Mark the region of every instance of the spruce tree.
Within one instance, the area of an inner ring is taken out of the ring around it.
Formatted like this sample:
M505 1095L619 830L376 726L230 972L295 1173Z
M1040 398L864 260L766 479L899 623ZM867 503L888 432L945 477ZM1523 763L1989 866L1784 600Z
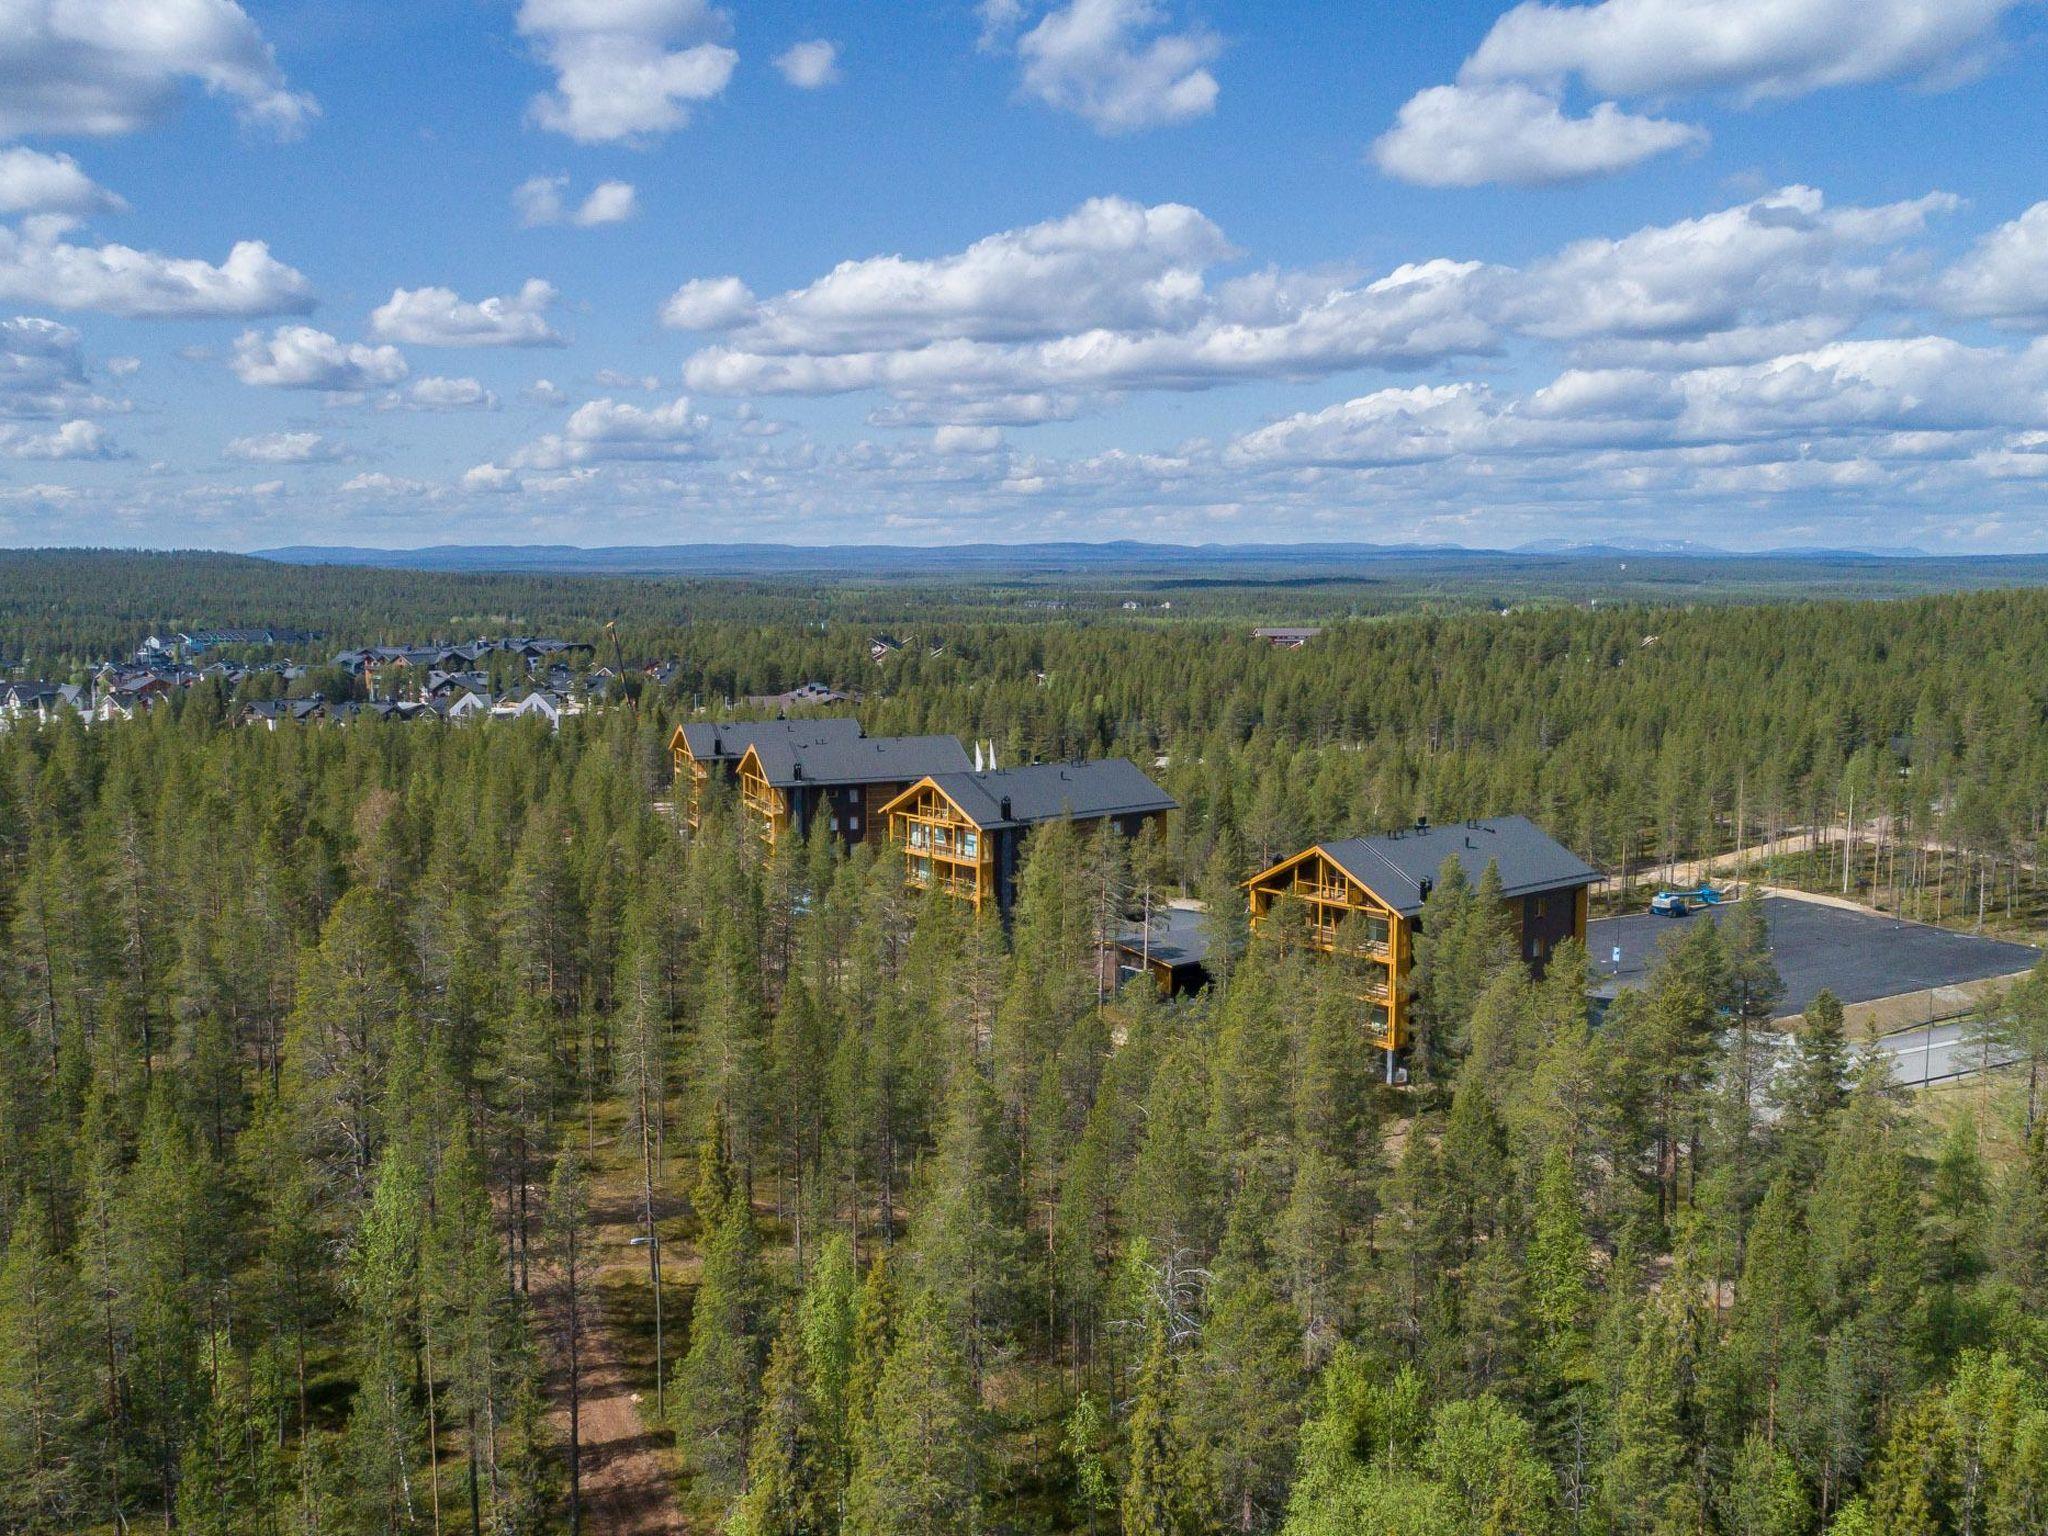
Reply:
M47 1213L33 1196L15 1210L13 1231L0 1264L0 1523L28 1530L60 1530L77 1523L90 1498L89 1468L92 1402L85 1300L69 1262L50 1243Z
M847 1495L846 1536L955 1536L980 1530L984 1499L985 1427L966 1364L935 1298L921 1295L906 1315L877 1388L872 1430L865 1443Z
M1123 1536L1178 1536L1185 1493L1182 1446L1176 1428L1175 1388L1177 1376L1163 1320L1155 1318L1149 1329L1143 1364L1138 1376L1136 1395L1128 1413L1126 1472L1119 1503Z
M767 1331L771 1324L769 1279L762 1261L754 1215L725 1150L721 1125L714 1120L703 1143L694 1202L699 1222L702 1269L691 1319L689 1348L678 1371L672 1411L685 1456L708 1496L723 1504L743 1489L755 1413L755 1396L767 1353Z

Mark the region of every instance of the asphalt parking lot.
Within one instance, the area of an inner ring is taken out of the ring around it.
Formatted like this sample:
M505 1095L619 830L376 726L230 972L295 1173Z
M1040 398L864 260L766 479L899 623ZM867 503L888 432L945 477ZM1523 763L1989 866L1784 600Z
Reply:
M1822 989L1831 990L1843 1003L1855 1003L2009 974L2033 966L2040 952L2033 947L1816 903L1774 896L1763 899L1775 962L1786 988L1777 1010L1782 1016L1801 1013ZM1596 977L1595 996L1612 997L1616 992L1642 984L1661 941L1695 923L1717 921L1713 909L1706 909L1678 919L1641 913L1595 920L1589 924L1588 944Z

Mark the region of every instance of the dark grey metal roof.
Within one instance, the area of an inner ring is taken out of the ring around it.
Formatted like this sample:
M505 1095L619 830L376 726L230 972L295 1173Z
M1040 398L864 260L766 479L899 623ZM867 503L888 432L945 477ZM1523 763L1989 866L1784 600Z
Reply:
M1116 941L1119 949L1136 956L1177 969L1205 963L1209 940L1209 919L1206 913L1178 907L1155 908L1150 914L1149 929L1142 925L1120 934Z
M1413 917L1423 909L1423 882L1434 882L1446 860L1456 858L1470 881L1477 883L1489 862L1497 867L1504 894L1509 897L1586 884L1599 878L1598 872L1523 816L1515 815L1413 829L1395 834L1322 843L1318 846L1349 874L1400 915Z
M687 723L681 728L691 756L701 762L718 761L736 763L755 742L783 737L809 745L860 738L861 728L857 720L847 717L795 721L783 720L731 723Z
M1115 758L1081 762L1040 764L1004 770L934 774L936 785L985 831L1070 817L1081 821L1106 816L1162 812L1177 809L1177 803L1127 759Z
M948 774L970 768L968 756L956 737L940 736L867 738L855 732L809 741L786 734L768 735L752 743L770 784L780 788L802 783L851 784L880 783L907 783L932 775Z

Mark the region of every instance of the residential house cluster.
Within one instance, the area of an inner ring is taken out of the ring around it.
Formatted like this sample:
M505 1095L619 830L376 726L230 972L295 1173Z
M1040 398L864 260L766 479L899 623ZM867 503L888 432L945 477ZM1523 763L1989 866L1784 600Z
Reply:
M335 653L330 665L362 680L372 706L386 717L447 719L545 717L553 727L603 701L622 680L614 667L586 667L596 650L590 643L549 637L515 636L447 644L360 647ZM507 688L501 683L509 667L520 680ZM659 677L658 668L648 668L649 675Z
M906 878L917 886L935 886L980 908L1009 912L1016 896L1022 848L1033 828L1064 818L1088 828L1107 822L1121 835L1134 838L1177 806L1170 796L1127 759L1079 761L1001 769L977 747L974 757L952 736L868 737L855 719L839 718L683 724L670 739L678 793L687 820L695 826L714 780L735 786L742 814L767 844L808 837L821 824L843 844L885 839L901 852Z
M290 662L251 664L218 661L199 666L162 651L152 661L104 663L93 669L85 683L58 683L34 680L15 680L0 687L0 730L28 722L39 726L64 716L75 716L88 726L116 720L130 720L162 703L179 690L209 680L232 694L253 676L275 673L287 687L303 675L303 670Z
M166 630L153 632L140 643L134 655L135 662L145 665L197 656L213 650L232 647L263 648L302 648L311 644L318 637L306 630L267 627Z
M252 701L241 707L240 723L275 730L279 725L324 722L343 724L359 719L402 721L460 721L476 719L541 718L558 731L563 721L586 713L586 702L579 696L558 694L547 688L531 687L507 693L494 700L481 691L456 690L427 697L329 701L318 696L300 699L281 698Z
M768 846L824 828L843 844L887 839L912 886L944 891L980 910L1009 914L1017 898L1023 851L1035 829L1061 819L1135 839L1178 807L1138 766L1123 758L999 767L977 747L973 759L953 736L867 737L854 718L681 724L671 738L678 802L694 827L716 782L735 788L741 817ZM1412 1033L1407 1013L1416 938L1436 878L1452 862L1476 889L1489 866L1496 872L1505 917L1524 962L1538 977L1561 942L1586 938L1589 890L1599 873L1522 816L1506 816L1433 827L1426 819L1385 835L1318 842L1250 878L1243 886L1244 914L1254 932L1283 925L1355 982L1363 1040L1386 1053L1389 1081ZM1207 982L1208 923L1204 913L1169 905L1145 911L1142 922L1108 946L1123 978L1149 973L1169 996Z

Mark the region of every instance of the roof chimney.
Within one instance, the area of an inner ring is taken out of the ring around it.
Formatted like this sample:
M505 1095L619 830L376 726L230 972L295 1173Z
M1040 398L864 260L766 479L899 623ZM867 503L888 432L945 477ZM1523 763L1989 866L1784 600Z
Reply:
M1012 802L1010 796L1005 795L1000 798L999 808L1000 818L1006 821L1012 819Z

